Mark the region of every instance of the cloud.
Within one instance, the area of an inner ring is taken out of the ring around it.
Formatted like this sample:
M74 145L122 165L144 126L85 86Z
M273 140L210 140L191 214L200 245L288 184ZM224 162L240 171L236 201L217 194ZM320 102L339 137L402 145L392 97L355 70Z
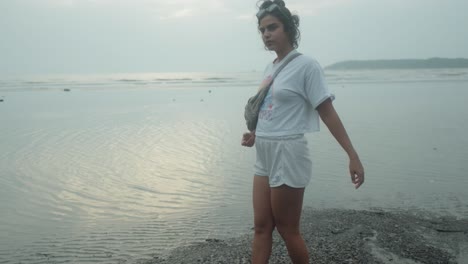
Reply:
M244 14L249 12L254 13L255 4L232 0L33 0L29 2L25 0L17 0L26 3L34 3L43 6L48 6L66 8L106 8L143 9L152 13L162 20L171 19L177 19L189 17L208 16L206 15L219 16L230 16L234 18L239 18L246 19Z
M248 21L253 20L251 21L256 21L255 16L254 14L250 14L244 13L246 14L240 14L235 17L238 20L244 20Z
M193 16L194 14L193 10L189 9L183 9L181 10L175 11L166 15L159 15L159 19L163 20L174 19L180 18L189 17Z
M312 1L298 1L287 3L287 7L292 13L296 13L301 16L313 15L317 15L329 9L341 6L345 6L353 2L350 0L316 0Z

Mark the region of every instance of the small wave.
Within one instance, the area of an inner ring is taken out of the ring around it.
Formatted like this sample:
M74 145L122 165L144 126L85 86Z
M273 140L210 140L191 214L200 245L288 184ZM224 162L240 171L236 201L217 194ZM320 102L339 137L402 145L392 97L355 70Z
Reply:
M228 81L205 81L201 80L203 81L194 81L191 83L198 84L207 84L222 83L228 83Z
M445 77L443 76L452 77L463 76L468 75L468 73L466 72L459 72L455 73L442 73L437 76Z
M156 78L155 81L172 81L170 82L175 81L190 81L193 79L189 78Z
M134 79L120 79L116 81L123 82L142 82L142 80Z
M41 81L26 81L22 83L26 84L46 84L49 82Z
M217 81L226 81L235 80L235 78L223 77L207 77L209 78L205 78L202 80Z

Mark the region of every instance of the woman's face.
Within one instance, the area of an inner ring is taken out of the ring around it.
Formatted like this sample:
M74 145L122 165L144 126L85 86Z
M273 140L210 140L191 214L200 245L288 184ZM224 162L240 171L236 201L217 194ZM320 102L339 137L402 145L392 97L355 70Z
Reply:
M284 26L280 20L274 16L268 15L261 19L259 26L259 29L262 35L262 39L264 43L268 50L277 51L284 50L290 47L291 45L289 42L288 36L284 30Z

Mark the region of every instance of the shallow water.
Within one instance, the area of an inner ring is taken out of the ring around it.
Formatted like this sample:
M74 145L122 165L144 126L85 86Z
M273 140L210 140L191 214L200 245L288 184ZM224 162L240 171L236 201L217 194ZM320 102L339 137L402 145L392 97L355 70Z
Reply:
M212 237L225 238L249 232L252 225L251 192L254 150L240 147L240 137L244 129L242 110L247 97L256 90L255 81L259 73L222 75L181 73L168 75L139 75L17 79L0 81L0 97L4 99L0 104L0 204L0 263L51 263L78 262L103 263L130 262L165 252L171 248ZM324 126L321 132L308 135L314 162L313 179L306 191L305 205L317 208L338 208L367 209L377 207L391 209L422 210L468 218L468 176L468 140L465 135L468 128L467 106L468 82L464 71L438 71L400 72L327 72L331 90L338 96L335 105L365 166L367 179L362 189L355 191L350 183L345 155ZM63 92L67 86L72 91Z

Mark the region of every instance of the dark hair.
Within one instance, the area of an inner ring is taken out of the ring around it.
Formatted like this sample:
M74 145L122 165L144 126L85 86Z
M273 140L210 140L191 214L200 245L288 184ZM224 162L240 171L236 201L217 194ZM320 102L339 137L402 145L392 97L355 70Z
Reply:
M282 23L284 27L284 31L285 31L291 44L294 48L298 48L300 37L299 22L300 20L298 15L292 15L288 8L287 9L283 0L265 0L257 2L257 5L260 11L266 9L272 5L272 4L276 4L280 9L274 9L270 12L263 12L260 17L257 17L259 26L261 19L267 15L271 15L279 19ZM259 5L260 2L264 2L262 3Z

